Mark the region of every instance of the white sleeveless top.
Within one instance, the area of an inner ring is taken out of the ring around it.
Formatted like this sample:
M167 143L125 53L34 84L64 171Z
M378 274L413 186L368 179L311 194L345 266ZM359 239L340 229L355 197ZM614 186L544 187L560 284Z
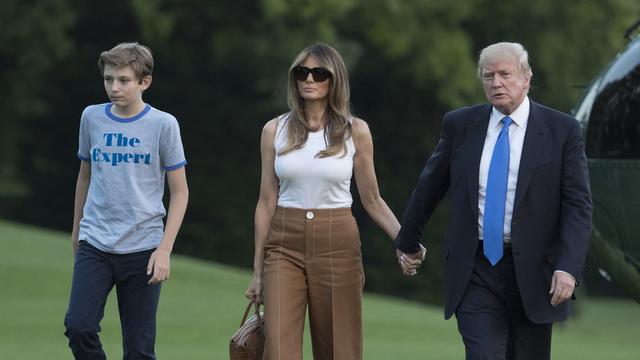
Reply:
M294 150L283 155L278 154L287 144L287 125L289 117L285 115L278 120L276 135L274 141L274 145L276 153L275 162L275 173L279 180L278 206L305 209L318 209L352 207L352 199L350 186L353 169L353 157L355 153L355 148L352 137L346 140L347 152L343 157L341 153L336 156L321 158L315 156L318 152L327 148L324 129L309 133L307 141L302 148Z

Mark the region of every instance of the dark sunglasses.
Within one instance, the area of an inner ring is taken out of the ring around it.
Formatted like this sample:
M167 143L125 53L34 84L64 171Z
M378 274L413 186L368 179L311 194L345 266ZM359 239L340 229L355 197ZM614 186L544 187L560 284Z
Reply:
M330 71L324 68L318 67L314 68L310 68L303 66L295 66L293 69L293 74L294 78L298 81L306 81L310 73L314 81L317 82L324 82L332 76Z

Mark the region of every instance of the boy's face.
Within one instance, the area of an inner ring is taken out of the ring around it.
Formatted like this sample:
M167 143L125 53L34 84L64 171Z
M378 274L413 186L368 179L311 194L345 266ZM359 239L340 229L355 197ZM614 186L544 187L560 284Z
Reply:
M104 86L107 94L113 104L113 106L124 109L137 105L142 102L142 93L150 86L151 80L150 76L143 77L141 81L137 79L133 70L130 66L118 68L106 65L103 72Z

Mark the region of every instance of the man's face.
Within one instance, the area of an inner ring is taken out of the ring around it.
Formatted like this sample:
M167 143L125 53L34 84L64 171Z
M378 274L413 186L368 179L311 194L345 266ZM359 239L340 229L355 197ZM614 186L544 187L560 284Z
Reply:
M482 71L482 79L484 92L489 102L503 114L508 115L515 111L522 102L528 92L530 78L521 72L517 64L512 60L501 60L485 65Z

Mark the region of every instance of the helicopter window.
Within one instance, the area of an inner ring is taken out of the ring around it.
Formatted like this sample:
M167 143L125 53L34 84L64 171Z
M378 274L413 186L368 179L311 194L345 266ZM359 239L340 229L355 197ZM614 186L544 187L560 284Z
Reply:
M608 83L594 101L589 122L587 134L587 156L591 158L612 159L640 159L640 63L620 79Z

